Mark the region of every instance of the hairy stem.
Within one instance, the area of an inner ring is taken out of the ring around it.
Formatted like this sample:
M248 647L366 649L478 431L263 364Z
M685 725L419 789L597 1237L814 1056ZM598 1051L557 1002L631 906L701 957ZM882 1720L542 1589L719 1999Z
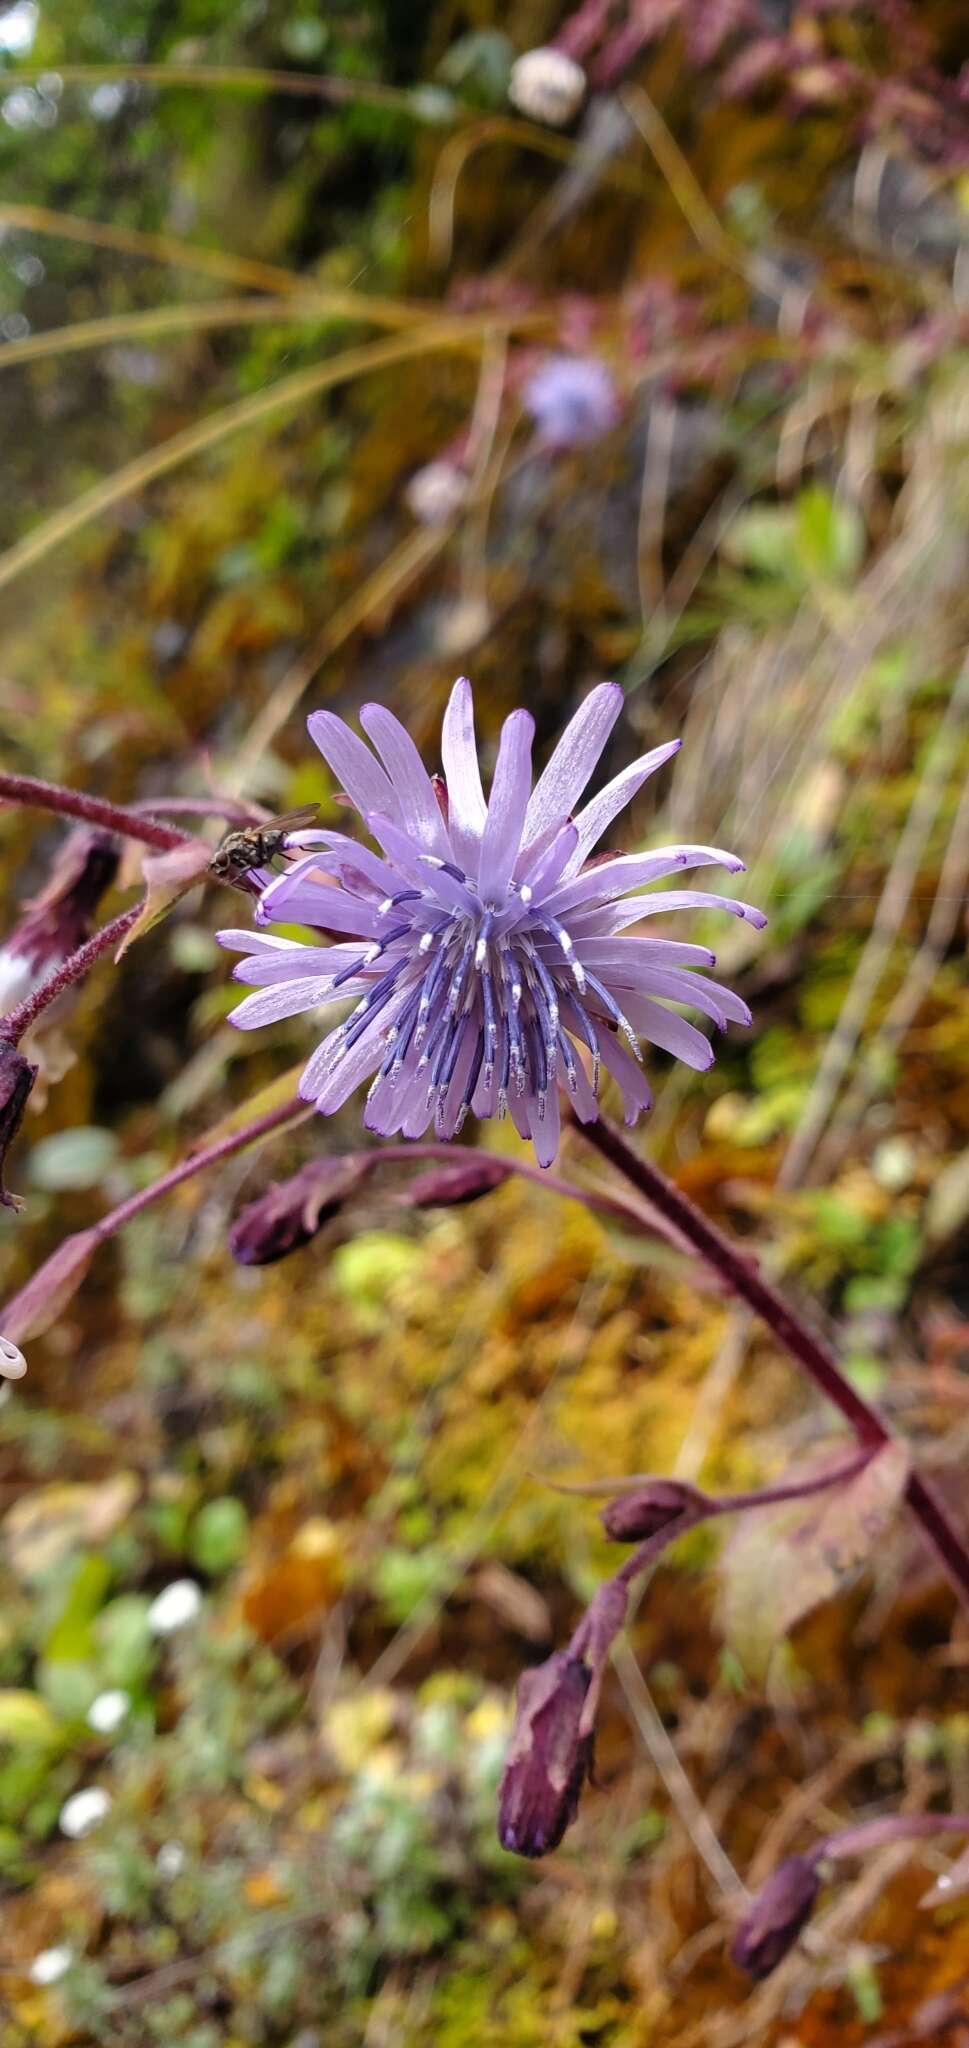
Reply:
M814 1333L752 1261L651 1162L639 1155L611 1122L600 1116L595 1123L577 1126L586 1140L669 1222L738 1297L746 1302L761 1318L818 1389L849 1423L861 1446L871 1450L895 1441L893 1432L880 1413L848 1380L832 1351ZM928 1482L916 1471L910 1472L905 1489L906 1502L960 1597L969 1604L969 1549Z
M116 946L141 915L144 905L140 902L120 914L96 932L78 948L29 995L5 1017L0 1017L0 1038L16 1045L40 1014L71 985L82 978L101 955Z
M480 1157L490 1164L500 1164L512 1176L527 1180L544 1189L577 1201L587 1208L650 1231L672 1243L680 1250L686 1249L679 1233L670 1229L663 1217L651 1214L644 1206L604 1191L580 1186L531 1163L526 1159L502 1155L474 1147L455 1147L453 1141L410 1141L400 1144L390 1144L359 1156L372 1168L384 1162L412 1163L430 1159L439 1159L452 1165Z
M0 1322L5 1330L21 1335L26 1321L32 1320L44 1296L45 1286L56 1289L61 1272L70 1262L71 1247L86 1248L89 1255L141 1212L185 1182L244 1149L275 1130L309 1117L315 1112L298 1097L290 1097L280 1105L197 1150L146 1187L127 1198L87 1230L64 1240L18 1293L0 1311Z
M946 1832L969 1834L969 1814L924 1813L920 1814L888 1814L840 1831L824 1838L807 1853L811 1862L845 1859L862 1855L897 1840L918 1839Z
M0 771L0 803L41 809L84 820L145 844L158 851L168 851L183 843L189 835L136 811L66 787L29 776Z

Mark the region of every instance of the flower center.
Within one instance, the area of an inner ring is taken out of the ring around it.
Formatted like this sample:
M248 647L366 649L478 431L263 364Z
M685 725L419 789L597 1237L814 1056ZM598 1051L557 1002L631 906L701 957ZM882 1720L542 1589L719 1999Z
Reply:
M484 902L464 870L435 856L420 855L429 873L425 887L408 887L382 900L376 914L390 927L335 979L333 989L383 965L370 987L331 1036L332 1060L336 1064L386 1011L385 1054L369 1090L371 1099L382 1085L420 1077L438 1128L443 1125L445 1100L460 1063L463 1074L456 1129L461 1130L479 1086L501 1119L506 1113L510 1090L533 1097L541 1121L560 1066L572 1094L580 1087L574 1040L582 1042L590 1054L593 1092L598 1094L601 1028L621 1033L638 1060L641 1048L630 1023L600 980L578 959L572 937L560 921L535 901L529 883L510 882L506 903Z

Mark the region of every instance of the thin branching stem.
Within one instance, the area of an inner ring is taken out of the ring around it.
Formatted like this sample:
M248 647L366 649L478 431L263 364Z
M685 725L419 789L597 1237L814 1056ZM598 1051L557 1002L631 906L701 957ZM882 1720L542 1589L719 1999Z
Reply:
M6 1017L0 1017L0 1038L10 1044L16 1045L41 1014L64 993L67 988L84 977L90 968L102 954L117 947L139 918L145 906L143 901L120 913L97 931L78 948Z
M640 1156L611 1122L601 1116L595 1123L577 1126L585 1138L682 1236L733 1293L752 1307L815 1385L851 1426L861 1446L873 1449L895 1442L894 1433L876 1408L850 1383L832 1351L818 1338L746 1253L736 1246L652 1162ZM969 1549L937 1495L918 1471L912 1469L906 1480L904 1498L959 1596L969 1604Z
M61 785L30 776L0 771L0 808L5 804L42 809L82 820L138 841L160 852L169 851L186 842L188 834L137 811Z

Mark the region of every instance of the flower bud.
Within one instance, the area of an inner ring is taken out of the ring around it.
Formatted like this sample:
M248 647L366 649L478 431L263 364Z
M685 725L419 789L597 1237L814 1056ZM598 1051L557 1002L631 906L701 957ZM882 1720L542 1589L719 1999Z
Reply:
M705 1510L709 1504L701 1492L688 1484L671 1479L656 1478L647 1482L635 1491L615 1496L601 1511L600 1518L607 1535L616 1542L637 1542L648 1538L675 1524L683 1515Z
M793 1946L811 1914L821 1886L821 1881L814 1863L804 1856L795 1856L786 1860L774 1870L754 1900L738 1929L731 1948L731 1956L736 1965L758 1979L770 1974Z
M576 1812L581 1790L592 1766L594 1735L586 1725L586 1709L594 1674L583 1660L564 1649L520 1677L518 1688L515 1725L500 1787L498 1833L502 1846L523 1856L538 1857L557 1847Z
M510 101L527 118L556 127L565 126L579 110L586 92L586 77L581 65L563 51L551 46L539 46L524 53L512 64L508 89Z
M27 998L91 935L93 916L102 895L114 880L120 862L116 838L103 830L84 827L70 834L57 858L45 887L25 906L25 913L0 948L0 1011L7 1012Z
M421 1208L458 1205L474 1201L501 1185L510 1176L511 1168L500 1159L473 1156L440 1166L416 1177L411 1181L402 1198L410 1206Z
M19 1200L7 1191L3 1183L3 1167L8 1148L15 1137L22 1119L27 1100L39 1070L27 1061L10 1041L0 1039L0 1205L10 1208L21 1207Z
M368 1167L359 1158L351 1156L313 1161L290 1178L272 1185L233 1220L228 1237L230 1251L239 1264L256 1266L274 1263L307 1244L330 1219L337 1215L349 1196L364 1179Z

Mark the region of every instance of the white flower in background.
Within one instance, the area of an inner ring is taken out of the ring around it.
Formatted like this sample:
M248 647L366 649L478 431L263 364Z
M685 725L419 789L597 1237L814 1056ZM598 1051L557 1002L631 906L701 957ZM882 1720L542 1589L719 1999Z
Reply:
M109 1689L97 1696L91 1705L86 1716L88 1724L95 1732L104 1735L112 1734L123 1722L129 1713L131 1705L130 1695L122 1689Z
M112 1802L109 1794L102 1787L92 1786L76 1792L66 1801L59 1815L59 1825L62 1833L72 1839L81 1839L97 1827L110 1811Z
M38 1953L30 1966L28 1974L32 1982L40 1986L47 1986L55 1984L67 1973L74 1960L73 1951L66 1944L48 1948Z
M148 1624L153 1634L164 1635L173 1633L195 1620L202 1606L202 1595L196 1582L188 1579L180 1579L172 1582L158 1594L148 1610Z
M446 524L461 508L467 492L467 478L455 463L442 458L431 462L420 469L410 479L405 492L405 500L412 514L420 523L433 526Z
M564 52L550 46L540 46L525 53L513 63L508 87L510 102L529 118L556 127L566 125L579 109L585 96L587 81L582 67Z
M185 1867L187 1853L178 1841L170 1840L161 1845L156 1855L156 1868L161 1876L168 1879L178 1876Z
M27 1373L27 1363L25 1357L16 1345L6 1337L0 1336L0 1377L6 1380L20 1379Z

